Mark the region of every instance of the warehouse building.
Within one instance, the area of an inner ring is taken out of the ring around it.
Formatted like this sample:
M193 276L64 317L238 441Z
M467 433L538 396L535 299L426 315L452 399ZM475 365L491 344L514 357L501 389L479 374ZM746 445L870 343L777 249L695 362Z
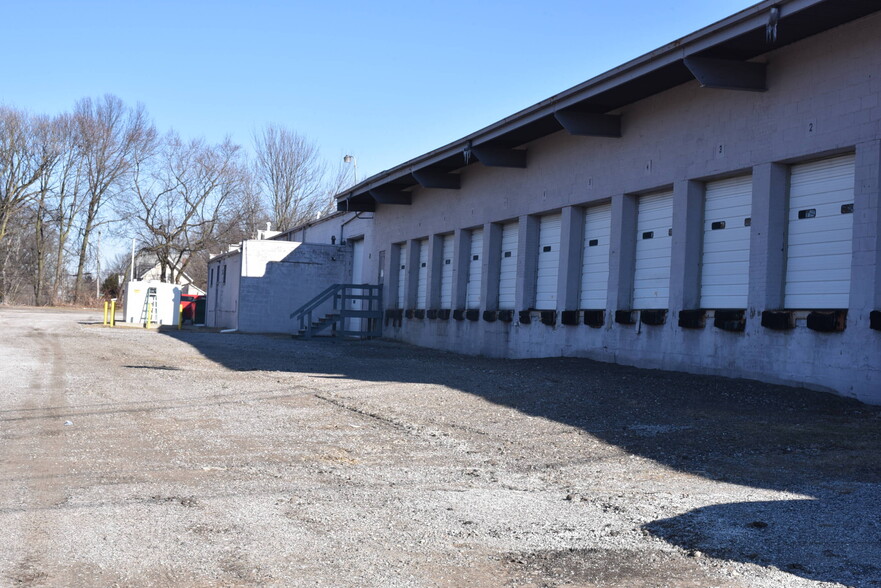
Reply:
M344 239L353 254L351 280L382 284L386 311L384 335L418 345L499 357L573 356L647 367L757 379L822 389L881 404L881 207L881 3L865 0L782 0L763 2L456 141L368 179L339 196L339 210L371 217L360 237Z

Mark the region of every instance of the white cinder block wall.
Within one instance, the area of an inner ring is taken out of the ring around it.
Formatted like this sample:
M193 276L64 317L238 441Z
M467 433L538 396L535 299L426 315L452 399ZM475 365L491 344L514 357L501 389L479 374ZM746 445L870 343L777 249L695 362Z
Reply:
M878 202L881 171L881 15L876 14L766 54L768 91L763 93L700 88L694 81L622 108L622 138L579 137L560 132L527 144L527 168L492 168L476 164L461 169L461 190L415 189L411 205L377 205L371 242L366 245L366 274L384 276L386 301L396 301L401 274L406 309L416 308L420 240L429 239L428 299L437 305L440 291L440 238L454 234L452 309L466 309L467 268L471 263L470 230L482 228L481 311L497 309L502 223L519 223L514 321L404 319L399 327L389 321L385 335L419 345L499 357L578 356L640 366L751 378L827 390L881 404L881 332L869 329L869 312L881 308L881 209ZM783 308L790 165L845 153L855 153L852 272L846 330L825 334L805 328L802 314L795 330L775 331L761 326L761 311ZM679 310L699 308L705 183L746 173L752 176L749 276L745 332L737 333L714 329L711 319L703 329L683 329L676 324ZM604 327L572 326L546 325L535 319L522 325L516 311L534 308L540 216L562 213L556 311L579 309L582 225L587 206L611 204L607 302ZM637 215L639 196L672 189L673 206L668 315L662 326L616 324L614 311L631 309L634 283ZM398 246L408 243L403 260Z
M298 329L289 315L319 294L331 284L345 282L351 269L350 249L344 246L287 242L286 241L244 241L242 251L243 263L240 294L238 329L248 332L270 332L293 333ZM324 306L316 309L316 319L324 313L332 312L331 303L327 302Z
M332 245L292 242L281 240L245 240L239 250L210 259L206 320L209 327L237 329L244 332L293 333L297 331L297 323L290 317L291 313L315 297L331 284L349 282L351 275L351 245ZM331 302L315 310L315 319L332 310Z

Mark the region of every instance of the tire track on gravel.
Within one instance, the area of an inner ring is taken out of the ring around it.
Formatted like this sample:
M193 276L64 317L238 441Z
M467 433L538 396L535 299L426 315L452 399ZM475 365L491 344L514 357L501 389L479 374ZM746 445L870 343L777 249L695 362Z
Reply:
M23 425L24 432L29 434L25 443L17 452L17 462L12 466L19 471L38 471L45 475L28 477L22 484L21 493L26 510L19 529L11 531L19 535L17 560L13 565L10 579L15 585L24 586L41 584L52 581L48 570L52 565L52 508L65 502L66 494L60 474L66 471L63 461L66 442L61 419L67 408L65 390L66 372L65 357L58 334L36 329L27 338L35 344L34 354L37 366L47 366L49 370L34 369L29 383L26 410L44 411L47 418Z

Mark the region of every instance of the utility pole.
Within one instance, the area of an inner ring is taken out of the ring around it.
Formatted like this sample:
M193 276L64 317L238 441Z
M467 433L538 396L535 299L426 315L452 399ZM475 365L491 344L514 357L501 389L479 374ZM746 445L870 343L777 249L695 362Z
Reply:
M129 280L130 282L134 281L135 257L135 251L136 239L132 237L131 259L131 263Z

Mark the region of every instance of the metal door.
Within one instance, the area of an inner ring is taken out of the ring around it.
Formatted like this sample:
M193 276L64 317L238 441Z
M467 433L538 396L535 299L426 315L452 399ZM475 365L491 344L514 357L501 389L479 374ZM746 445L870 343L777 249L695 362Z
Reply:
M419 251L419 264L417 276L417 300L416 309L427 309L428 257L428 251L429 243L428 239L422 239L418 241Z
M386 250L379 251L378 264L377 282L380 286L384 284L384 280L385 274L384 275L386 256Z
M790 180L786 281L784 306L791 309L848 308L851 276L853 225L854 179L855 155L847 155L798 165L792 166Z
M452 234L442 236L442 241L441 272L440 276L441 280L440 289L440 308L445 309L451 309L452 305L453 267L452 263L453 259L453 246L454 240Z
M399 245L399 256L397 293L396 304L396 308L400 309L404 309L406 304L406 290L405 292L406 280L407 254L408 249L406 241Z
M671 257L673 191L641 196L638 202L634 287L632 309L663 309L668 307Z
M611 232L611 204L604 204L586 209L584 219L584 236L582 250L581 284L579 304L579 308L595 310L605 309L608 291L610 240Z
M703 238L701 265L701 290L700 307L710 309L745 309L747 305L749 278L750 233L752 193L752 176L746 175L707 183L705 192Z
M519 231L519 222L506 223L502 228L501 251L499 282L499 310L513 310L515 305L516 278Z
M353 242L352 279L352 284L361 284L365 282L362 277L363 271L364 242L363 238ZM357 331L361 330L361 318L349 318L350 324L343 327L348 329L346 330ZM358 311L362 309L362 300L355 299L350 301L350 309ZM362 290L353 290L352 293L358 295L362 294Z
M541 216L539 223L539 240L536 279L536 299L535 308L545 310L555 310L557 306L557 287L559 264L561 222L562 218L560 214Z
M470 250L468 268L468 277L466 287L466 309L479 309L481 306L482 262L483 240L484 232L482 228L471 230L470 239Z

